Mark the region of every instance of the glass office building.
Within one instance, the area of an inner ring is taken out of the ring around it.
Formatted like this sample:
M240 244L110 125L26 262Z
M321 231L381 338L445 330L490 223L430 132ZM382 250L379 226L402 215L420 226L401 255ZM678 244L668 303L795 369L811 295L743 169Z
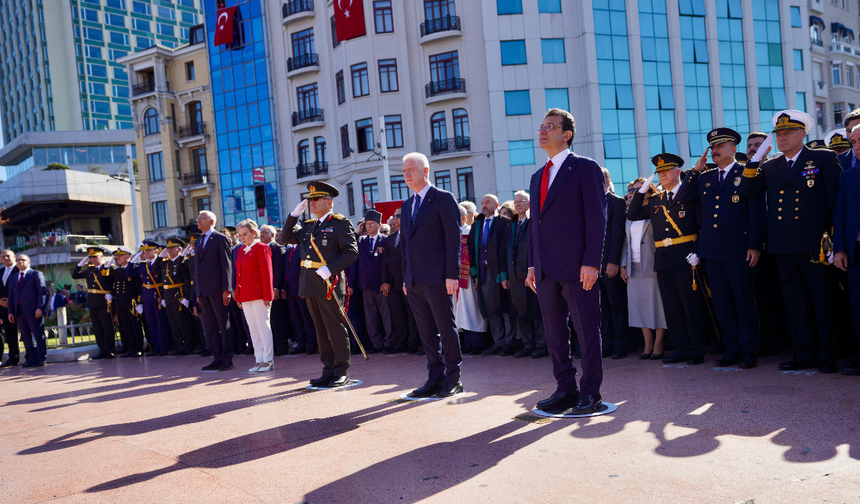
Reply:
M204 0L211 80L224 218L224 225L234 225L245 219L252 219L261 224L280 225L279 182L267 61L267 42L264 18L267 6L265 0L227 0L226 6L237 6L236 19L238 40L230 45L214 46L217 6L216 0Z

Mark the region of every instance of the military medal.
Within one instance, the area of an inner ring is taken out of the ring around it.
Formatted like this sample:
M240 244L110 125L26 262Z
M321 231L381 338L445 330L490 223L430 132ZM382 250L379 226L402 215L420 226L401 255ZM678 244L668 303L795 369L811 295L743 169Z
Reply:
M734 203L738 203L740 199L738 195L736 194L732 196L732 202Z
M812 188L814 185L814 180L810 179L806 181L809 188Z
M681 212L680 210L678 214L679 218L684 218L685 216L685 211L682 210Z
M327 239L322 239L322 244L323 246L327 246Z
M710 181L709 183L708 181L705 185L705 187L710 187L711 185Z
M734 180L734 184L736 187L740 185L741 181L741 177L736 177Z

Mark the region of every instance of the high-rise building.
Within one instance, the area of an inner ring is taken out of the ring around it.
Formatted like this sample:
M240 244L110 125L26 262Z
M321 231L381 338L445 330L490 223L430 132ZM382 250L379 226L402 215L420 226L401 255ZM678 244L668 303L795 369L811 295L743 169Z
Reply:
M0 86L3 136L6 144L25 131L120 129L133 128L133 123L128 100L130 93L128 76L123 65L116 63L117 59L131 52L150 47L156 43L172 48L188 38L189 29L200 22L200 0L177 0L173 2L153 2L145 0L57 0L50 2L39 0L17 0L2 3L0 14L3 28L0 32Z

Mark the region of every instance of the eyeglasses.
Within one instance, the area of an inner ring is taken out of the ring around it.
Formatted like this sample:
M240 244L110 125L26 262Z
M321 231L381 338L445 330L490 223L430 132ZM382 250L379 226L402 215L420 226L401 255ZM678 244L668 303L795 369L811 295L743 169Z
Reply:
M399 213L397 214L393 214L393 218L399 219L401 218L401 214Z
M632 187L634 188L629 188L627 191L628 195L630 193L633 193L639 190L642 187L636 188L638 187Z
M562 130L562 127L551 123L544 125L542 125L538 128L537 133L540 133L544 131L551 132L555 130Z

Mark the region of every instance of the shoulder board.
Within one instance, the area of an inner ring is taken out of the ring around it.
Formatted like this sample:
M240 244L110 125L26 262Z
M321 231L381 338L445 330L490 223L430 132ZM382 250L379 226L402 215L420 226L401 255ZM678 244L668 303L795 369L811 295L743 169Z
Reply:
M651 196L658 197L656 196L661 196L664 192L665 191L660 191L655 193Z
M716 171L718 169L716 168L709 168L711 169L707 169L700 173L703 174L704 174Z
M308 224L316 222L317 219L309 219L304 221L305 224Z
M346 220L347 218L342 214L332 214L332 218L339 220Z

